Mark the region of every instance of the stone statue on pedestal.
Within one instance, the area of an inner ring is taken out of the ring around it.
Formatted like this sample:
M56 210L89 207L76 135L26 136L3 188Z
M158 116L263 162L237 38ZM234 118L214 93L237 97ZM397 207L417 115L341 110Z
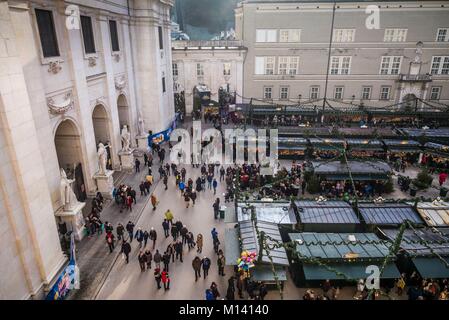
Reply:
M123 146L122 151L130 151L130 134L128 130L126 125L124 125L121 132L121 139L123 143Z
M60 189L61 201L63 206L63 210L65 211L69 211L71 210L79 203L74 192L73 193L72 184L75 180L73 179L68 179L64 169L61 168L60 171L61 178L60 185Z
M98 163L99 167L98 174L101 175L105 175L107 170L106 168L107 158L107 151L104 145L100 142L98 146L98 153L97 151L98 159Z
M144 121L142 117L139 117L138 122L138 135L140 136L144 136L145 134L144 125Z

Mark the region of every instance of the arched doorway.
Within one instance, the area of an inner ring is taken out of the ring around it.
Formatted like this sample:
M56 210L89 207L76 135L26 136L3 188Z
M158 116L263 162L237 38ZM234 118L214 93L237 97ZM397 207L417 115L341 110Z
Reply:
M106 148L108 154L107 169L112 171L112 162L111 151L110 138L109 121L109 117L104 106L102 105L96 105L93 111L92 116L93 125L96 145L97 149L100 142L104 144Z
M129 107L126 98L123 94L120 94L117 101L118 113L120 129L120 133L124 125L127 125L129 131L131 132L132 129L130 125Z
M72 120L67 119L60 123L56 129L54 141L59 165L59 167L64 169L69 179L75 179L74 185L74 191L79 201L85 201L87 197L82 165L82 152L80 139L80 135L76 126Z

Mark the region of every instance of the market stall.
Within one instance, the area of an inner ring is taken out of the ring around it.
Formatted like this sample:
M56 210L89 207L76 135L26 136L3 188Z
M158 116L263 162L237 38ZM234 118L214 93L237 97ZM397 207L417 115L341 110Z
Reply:
M449 233L437 231L431 228L421 228L413 230L408 229L403 233L400 245L401 251L398 255L397 264L400 271L409 275L416 270L422 278L433 279L449 278L449 268L446 266L449 265ZM392 241L398 237L399 229L380 229L382 235Z
M445 145L431 142L424 143L424 150L423 154L421 158L421 164L429 167L433 169L445 170L449 170L449 145Z
M356 158L369 159L367 158L385 160L386 154L381 141L372 139L347 139L347 154L349 158L358 159Z
M298 218L300 230L307 232L354 232L360 228L360 222L352 207L347 202L341 201L318 201L303 200L294 202L295 211Z
M364 222L370 231L374 231L378 227L397 227L406 221L409 221L415 224L422 224L424 223L412 206L404 203L385 203L387 202L378 203L368 202L370 203L358 202L358 209Z
M316 159L329 159L337 157L341 154L341 150L345 148L345 141L341 139L327 138L310 138L308 139L313 151L313 157Z
M339 161L322 162L318 161L312 161L309 168L313 173L316 176L321 180L335 181L344 180L350 180L349 170L351 174L353 181L365 181L384 180L388 180L392 172L391 168L387 163L380 161L349 161L346 163Z
M288 235L296 245L296 250L299 254L291 256L291 263L290 270L294 281L297 286L307 286L311 287L316 286L326 280L331 280L333 284L347 285L350 279L352 284L360 279L366 279L367 275L367 267L372 265L381 267L385 258L389 253L390 242L381 241L374 233L292 233ZM392 282L400 275L398 270L393 261L386 264L380 277L381 282L381 286L387 281Z
M420 151L421 153L421 146L419 142L412 140L382 139L387 152L387 155L390 161L394 162L398 159L403 159L409 163L417 163L419 156Z
M307 145L308 147L308 142L306 139L297 137L278 137L278 155L280 159L290 159L295 160L304 159L306 155Z

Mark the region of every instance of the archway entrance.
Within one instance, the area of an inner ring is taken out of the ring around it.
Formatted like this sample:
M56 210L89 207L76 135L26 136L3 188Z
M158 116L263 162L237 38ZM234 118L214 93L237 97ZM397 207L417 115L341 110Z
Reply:
M79 201L85 201L87 197L82 165L82 152L81 148L80 135L74 123L70 120L66 120L60 123L56 131L54 140L59 166L59 167L64 169L69 179L75 179L74 185L74 191Z
M120 129L120 133L124 125L127 125L129 133L130 132L132 131L130 124L129 107L126 98L123 94L119 95L117 102L118 112L118 113Z
M112 161L111 152L109 122L109 118L104 106L102 105L97 105L94 109L92 115L93 126L94 130L95 140L97 148L100 142L104 144L106 148L108 154L107 167L108 170L112 170Z

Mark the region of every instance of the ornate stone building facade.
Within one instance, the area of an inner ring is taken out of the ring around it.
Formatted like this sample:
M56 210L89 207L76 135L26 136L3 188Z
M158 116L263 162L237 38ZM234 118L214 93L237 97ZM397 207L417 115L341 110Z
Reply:
M131 145L135 144L139 119L143 119L144 131L158 132L166 129L174 119L169 10L173 4L171 0L128 0L52 1L48 0L22 1L0 2L0 237L2 244L0 255L0 299L23 299L40 297L52 282L66 261L60 246L55 216L63 210L60 170L64 168L79 201L98 191L99 183L95 176L98 171L97 145L100 141L108 147L108 170L121 169L121 128L125 125L129 128Z

